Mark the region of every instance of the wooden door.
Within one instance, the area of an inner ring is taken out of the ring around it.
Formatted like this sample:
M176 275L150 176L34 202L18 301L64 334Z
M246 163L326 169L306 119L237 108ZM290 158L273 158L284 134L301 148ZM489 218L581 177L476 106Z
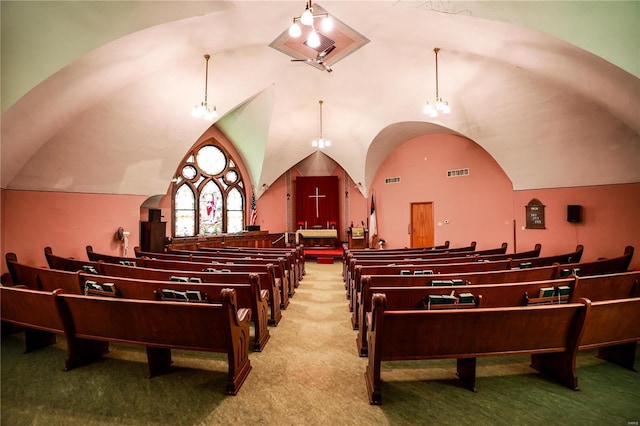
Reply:
M432 202L425 202L423 203L411 203L411 220L410 224L411 248L428 247L434 246L434 227L433 204Z

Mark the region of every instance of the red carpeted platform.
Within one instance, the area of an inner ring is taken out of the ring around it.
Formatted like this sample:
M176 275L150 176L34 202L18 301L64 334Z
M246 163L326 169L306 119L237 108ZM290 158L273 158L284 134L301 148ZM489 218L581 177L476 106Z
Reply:
M304 250L305 260L316 260L320 264L330 264L342 260L343 252L343 248L305 248Z

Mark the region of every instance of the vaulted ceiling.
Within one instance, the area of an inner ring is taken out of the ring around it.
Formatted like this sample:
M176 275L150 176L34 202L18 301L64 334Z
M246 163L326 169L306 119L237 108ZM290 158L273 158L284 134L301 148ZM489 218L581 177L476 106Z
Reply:
M231 139L243 157L256 189L274 182L284 172L317 151L309 142L319 136L319 100L323 100L323 134L334 143L322 152L344 168L365 194L380 164L398 145L423 134L453 133L469 138L484 148L506 172L515 190L640 182L640 2L551 2L325 1L317 4L361 41L358 46L331 55L331 73L313 63L291 62L293 55L279 45L293 19L304 11L305 1L141 1L113 2L1 1L2 20L2 187L9 189L150 195L165 193L182 156L213 123L191 117L191 108L203 99L205 68L204 54L210 54L208 100L221 113L215 124ZM422 113L424 103L435 98L434 48L438 46L439 92L453 111L434 119ZM340 41L344 33L325 36Z

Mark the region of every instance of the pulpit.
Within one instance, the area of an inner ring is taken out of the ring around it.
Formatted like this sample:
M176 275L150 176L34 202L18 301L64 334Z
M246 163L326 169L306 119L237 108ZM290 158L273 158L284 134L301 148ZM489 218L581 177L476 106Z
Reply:
M348 247L351 249L362 249L367 248L368 236L368 229L361 227L350 227L347 232L348 234Z

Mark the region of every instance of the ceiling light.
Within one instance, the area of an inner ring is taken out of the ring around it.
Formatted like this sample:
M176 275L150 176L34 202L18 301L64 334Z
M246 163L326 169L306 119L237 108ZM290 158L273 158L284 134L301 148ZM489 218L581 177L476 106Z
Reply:
M312 25L314 21L314 18L310 2L308 4L307 2L306 10L301 14L300 18L300 22L304 25Z
M316 48L316 47L320 46L320 38L318 34L315 30L312 30L307 40L307 45L312 48Z
M332 30L333 28L333 22L331 18L328 15L322 20L321 27L323 31L328 32Z
M289 35L293 38L299 37L302 33L302 29L299 24L299 23L305 26L310 26L311 30L307 40L307 43L311 48L320 46L320 41L314 25L315 18L324 18L321 23L321 27L323 31L330 31L333 27L333 23L328 14L327 13L317 14L313 14L312 0L309 0L306 4L304 12L298 17L294 17L292 25L289 28Z
M320 111L320 137L312 141L312 147L323 148L331 146L331 141L323 137L323 130L322 111L323 101L321 100L319 101Z
M292 38L296 38L300 36L302 32L300 25L294 21L292 25L289 28L289 34Z
M210 54L205 54L204 57L206 61L205 84L204 101L194 107L192 111L192 115L197 118L201 117L208 121L211 121L219 116L214 105L211 109L207 103L207 97L208 75L208 65L210 57Z
M430 117L437 117L440 112L447 114L451 112L448 102L441 100L443 99L439 96L438 81L438 52L440 51L439 47L434 49L435 54L435 58L436 74L435 82L436 94L435 101L431 103L427 101L423 109L423 113L430 115Z

